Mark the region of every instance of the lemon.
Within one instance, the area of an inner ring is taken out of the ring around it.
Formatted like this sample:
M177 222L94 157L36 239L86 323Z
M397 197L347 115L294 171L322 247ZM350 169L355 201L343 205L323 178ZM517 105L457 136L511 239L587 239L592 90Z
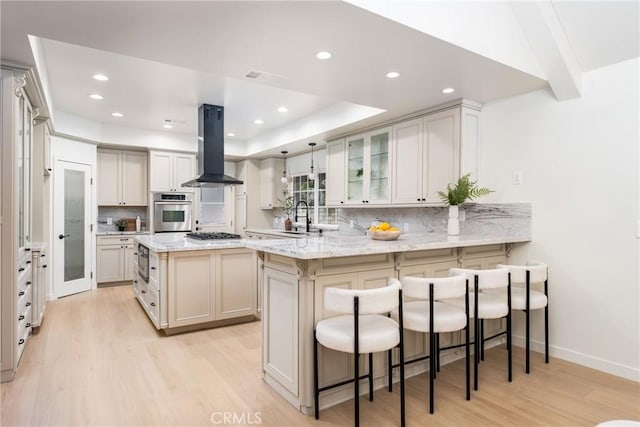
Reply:
M383 222L379 224L378 228L383 231L386 231L390 229L390 224L386 222Z
M393 226L392 225L389 229L389 231L399 231L399 229L397 227Z

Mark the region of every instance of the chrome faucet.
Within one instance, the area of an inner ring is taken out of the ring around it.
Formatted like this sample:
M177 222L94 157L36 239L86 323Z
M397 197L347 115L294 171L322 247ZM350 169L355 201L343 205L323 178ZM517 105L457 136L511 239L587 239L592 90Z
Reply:
M295 214L294 218L295 222L298 222L298 208L300 204L304 204L306 211L306 232L308 233L310 232L310 228L311 220L309 216L309 206L307 202L303 200L301 200L296 203L295 208Z

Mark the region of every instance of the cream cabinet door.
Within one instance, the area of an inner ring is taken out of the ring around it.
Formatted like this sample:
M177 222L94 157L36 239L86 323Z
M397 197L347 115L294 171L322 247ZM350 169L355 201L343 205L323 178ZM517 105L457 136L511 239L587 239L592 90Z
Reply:
M125 205L134 206L147 206L148 189L147 180L147 153L131 151L122 151L122 201Z
M392 188L391 193L392 203L397 204L414 204L421 203L423 198L422 192L423 180L423 119L419 118L394 125L392 129L393 134L392 149Z
M123 274L124 270L124 266L123 245L105 245L103 246L97 245L97 281L98 283L124 280Z
M275 194L275 159L269 158L271 159L265 159L260 162L260 207L263 209L274 209L276 195Z
M365 189L366 201L366 205L377 204L389 204L391 200L391 165L390 161L391 139L391 128L385 128L367 133L367 142L365 162L366 184Z
M193 154L174 153L173 176L174 182L172 187L172 191L183 192L194 192L196 188L190 187L182 187L182 183L186 182L196 177L196 156Z
M327 144L326 153L326 206L339 206L344 205L345 195L345 142L343 139L331 142Z
M256 314L257 292L257 257L254 251L241 249L219 251L216 256L216 319L223 319Z
M98 200L98 205L107 206L115 206L120 205L122 201L121 194L122 184L121 155L121 151L113 150L101 150L97 150L97 164L98 162L97 184L98 192L97 196Z
M173 185L173 157L172 153L166 152L150 152L150 191L157 192L172 191Z
M425 151L427 156L423 156L424 167L422 196L425 202L438 203L442 202L437 192L445 189L449 183L456 182L459 176L460 154L460 109L456 108L429 115L424 118Z
M123 249L124 264L123 266L124 276L124 280L133 280L135 276L136 270L135 271L136 263L136 258L135 245L126 245Z
M168 319L169 327L177 327L211 321L215 320L214 288L215 272L214 273L215 263L212 255L207 252L178 252L169 254L168 269Z

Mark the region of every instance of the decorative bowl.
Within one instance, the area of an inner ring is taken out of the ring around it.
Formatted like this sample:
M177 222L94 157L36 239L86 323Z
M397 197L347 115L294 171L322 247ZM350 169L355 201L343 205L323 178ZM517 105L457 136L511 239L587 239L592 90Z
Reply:
M401 230L395 231L377 231L367 230L367 235L373 240L384 240L388 241L393 240L397 240L403 232Z

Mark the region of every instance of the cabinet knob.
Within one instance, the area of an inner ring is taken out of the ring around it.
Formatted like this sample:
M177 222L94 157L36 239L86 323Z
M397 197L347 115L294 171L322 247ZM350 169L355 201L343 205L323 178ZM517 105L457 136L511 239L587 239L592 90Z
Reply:
M136 256L139 254L136 252L134 252L133 255Z
M18 270L18 272L23 272L25 269L26 268L20 267Z
M151 302L150 305L154 307L156 306L155 302Z
M31 302L27 302L25 305L27 307L29 307L33 304Z
M29 260L25 262L27 263L25 264L31 264L31 261Z
M18 341L18 345L20 345L24 344L25 340L24 339L21 339Z
M20 321L24 319L24 315L20 315L18 318L19 322Z
M18 296L23 296L24 295L24 291L20 291L18 294Z
M29 248L25 248L26 253L27 252L31 251L31 249Z
M27 329L31 327L31 323L26 323L25 328Z
M45 254L41 254L40 256L41 258L45 257Z
M422 201L426 201L425 197L424 199L423 197Z
M419 202L422 200L419 198L417 198L417 201Z
M343 202L345 201L340 201L341 204L345 203Z
M29 286L33 283L31 281L27 281L26 284L26 286Z
M146 293L146 290L141 290L141 293L144 294Z
M43 268L47 268L47 265L46 264L41 267Z
M156 267L152 266L151 267L150 266L151 270L156 270Z

